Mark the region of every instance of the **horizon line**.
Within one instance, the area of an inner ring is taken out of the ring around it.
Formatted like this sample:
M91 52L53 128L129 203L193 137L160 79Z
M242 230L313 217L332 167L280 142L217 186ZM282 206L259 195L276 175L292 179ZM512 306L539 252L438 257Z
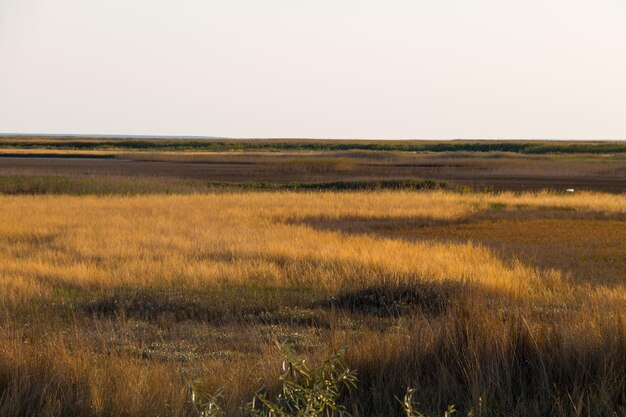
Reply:
M199 135L156 135L134 134L88 134L66 133L0 133L0 138L15 137L34 137L67 138L90 138L94 139L99 138L122 139L170 139L193 140L316 140L325 141L334 140L357 141L373 141L380 140L397 141L621 141L626 141L626 138L614 139L616 138L505 138L397 138L344 138L322 137L297 137L293 136L275 137L235 137L221 136Z

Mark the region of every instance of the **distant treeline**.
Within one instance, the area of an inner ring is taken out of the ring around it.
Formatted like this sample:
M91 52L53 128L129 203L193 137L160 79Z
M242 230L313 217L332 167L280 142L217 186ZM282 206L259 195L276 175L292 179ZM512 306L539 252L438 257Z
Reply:
M349 141L327 140L192 140L186 139L174 140L152 139L62 139L58 138L50 139L41 138L20 139L10 138L0 139L0 148L67 150L122 150L139 151L143 150L166 151L212 151L216 152L231 151L336 151L359 150L382 151L431 152L509 152L525 154L570 153L626 153L626 142L603 142L509 141L453 141L449 142L407 141Z

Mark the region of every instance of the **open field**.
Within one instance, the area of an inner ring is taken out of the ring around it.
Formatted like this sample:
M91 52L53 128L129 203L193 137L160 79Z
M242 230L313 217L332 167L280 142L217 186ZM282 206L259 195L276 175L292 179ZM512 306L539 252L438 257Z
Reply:
M408 385L417 388L416 399L424 412L434 415L451 403L463 411L483 409L484 415L623 415L626 411L626 305L625 268L626 197L618 194L465 194L446 192L379 191L342 193L244 192L181 196L0 196L0 371L0 415L190 415L186 384L194 376L202 376L209 387L225 386L230 411L264 382L271 387L281 361L275 342L287 343L314 362L338 347L348 345L348 364L359 371L359 389L350 394L358 415L395 415L401 410L394 396L401 396ZM562 255L573 246L593 262L593 273L577 268L585 262Z
M247 188L257 188L254 184L273 184L275 188L294 189L286 184L311 184L346 182L415 181L433 180L457 189L466 187L481 191L529 191L547 189L562 191L568 188L618 193L626 192L626 148L622 142L587 144L585 149L570 143L544 143L545 149L558 149L557 153L531 153L514 147L525 143L474 143L456 142L427 144L435 151L421 152L393 150L402 143L391 142L389 146L381 142L345 144L338 142L246 142L251 149L245 147L238 151L216 146L222 142L182 141L179 147L138 147L133 141L115 141L106 146L95 140L79 142L55 141L51 147L45 142L26 141L27 146L14 141L0 141L0 176L4 177L0 192L30 193L27 177L58 177L47 181L52 183L75 182L91 182L91 186L76 185L78 189L90 188L125 193L129 191L120 178L140 179L139 192L204 192L209 188L231 184L248 184ZM291 152L286 146L295 144L315 145L321 149L298 148ZM51 186L51 193L71 193L72 187ZM471 145L490 146L479 152L462 150ZM437 150L439 145L451 147L457 151ZM276 147L272 148L255 148L265 143ZM388 146L392 150L376 150L376 146ZM195 144L200 150L184 148ZM334 150L332 144L343 147Z
M22 138L0 139L0 416L193 416L188 387L196 376L211 390L225 387L224 408L233 416L261 385L274 393L282 359L279 346L288 346L314 365L345 345L347 366L358 371L358 388L346 393L342 400L356 416L402 416L399 398L412 386L419 409L428 416L439 416L452 403L461 415L488 416L626 416L626 153L623 143L516 142L320 141L196 141Z

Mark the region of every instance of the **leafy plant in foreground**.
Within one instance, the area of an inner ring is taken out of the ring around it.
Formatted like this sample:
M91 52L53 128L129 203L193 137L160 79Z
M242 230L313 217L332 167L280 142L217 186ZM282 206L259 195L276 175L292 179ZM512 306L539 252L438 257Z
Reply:
M348 368L343 359L343 350L331 355L321 366L312 369L307 366L304 360L295 357L291 351L284 347L283 352L285 358L282 366L283 372L280 377L281 391L275 400L270 399L262 387L252 400L241 407L242 415L246 417L353 417L347 407L337 402L344 389L356 388L357 377L355 371ZM224 396L223 388L213 393L209 392L198 379L193 381L190 390L191 402L198 417L226 417L226 412L218 405ZM416 405L413 400L414 389L408 388L401 402L405 417L427 417L416 409ZM454 406L449 406L442 417L453 417L457 411ZM466 417L470 417L474 414L470 412Z
M320 367L310 368L303 360L296 357L284 347L283 373L280 377L281 391L275 399L271 399L264 390L260 390L251 401L242 407L242 415L251 417L350 417L352 413L343 405L337 402L344 389L356 388L356 372L348 368L344 362L342 351L332 354ZM199 417L222 417L226 415L224 411L218 404L223 396L222 389L213 394L208 391L196 380L191 386L191 396L194 409Z
M416 409L416 405L413 400L413 395L415 390L411 388L407 388L405 395L401 403L406 417L427 417ZM454 406L449 406L447 410L444 413L443 417L451 417L456 414L456 410ZM468 414L468 417L471 417L472 414Z

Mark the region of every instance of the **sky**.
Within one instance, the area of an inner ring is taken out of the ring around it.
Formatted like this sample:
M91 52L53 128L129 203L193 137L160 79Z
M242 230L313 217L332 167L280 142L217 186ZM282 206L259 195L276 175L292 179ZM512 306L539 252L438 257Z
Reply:
M232 137L381 138L429 139L484 138L626 139L626 0L428 0L0 0L0 133L113 134L152 135L198 135Z

